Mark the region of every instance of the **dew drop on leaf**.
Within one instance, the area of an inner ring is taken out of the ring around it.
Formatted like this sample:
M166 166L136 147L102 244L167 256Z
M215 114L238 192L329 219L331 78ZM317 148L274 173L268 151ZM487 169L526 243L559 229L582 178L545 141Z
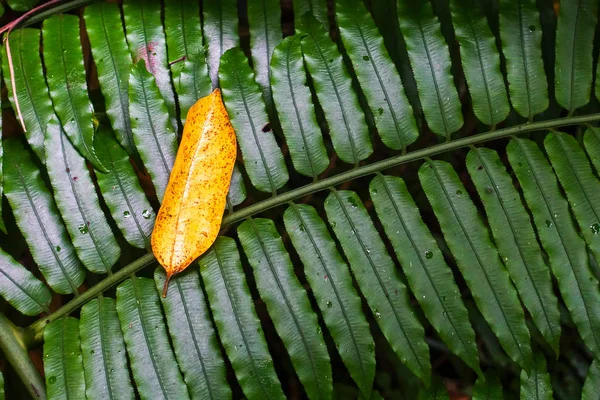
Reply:
M352 207L353 208L357 208L357 203L355 199L354 198L354 197L349 196L348 198L347 196L347 201L349 202Z
M428 259L432 259L433 257L433 252L432 252L428 250L428 251L425 252L425 257Z
M81 224L77 226L79 227L78 228L81 234L87 234L89 231L88 225L86 224Z
M546 226L548 227L552 227L553 225L553 224L550 220L546 220L545 223Z
M128 211L124 211L123 213L123 217L125 218L129 218L131 217L131 213Z
M458 196L462 195L463 191L459 189L456 191L456 195L460 195Z
M600 225L599 223L595 223L591 225L591 229L593 233L593 234L597 235L600 234Z
M382 107L379 107L378 110L378 114L381 115L383 114L384 110Z
M54 376L50 376L48 379L48 383L50 384L54 384L56 381L56 377Z
M61 251L61 247L60 246L56 246L56 251L59 252Z
M375 317L377 320L381 319L381 313L377 310L379 309L373 309L373 313Z
M143 210L142 214L143 218L148 219L150 219L152 216L152 211L146 209L144 210Z
M363 58L364 61L369 61L370 59L368 55L364 55Z
M332 308L333 304L331 301L327 301L326 304L328 308Z

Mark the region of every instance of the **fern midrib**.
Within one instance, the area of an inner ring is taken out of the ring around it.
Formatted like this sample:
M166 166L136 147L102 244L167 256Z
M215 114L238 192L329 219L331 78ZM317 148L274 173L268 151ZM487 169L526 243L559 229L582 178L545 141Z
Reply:
M19 176L20 181L28 201L35 216L39 226L45 238L56 261L60 268L63 275L71 288L73 294L77 297L78 290L77 289L72 281L55 249L55 247L48 234L46 230L30 192L26 181L18 164L16 162L14 166ZM47 195L50 197L52 195Z
M336 186L348 181L400 165L473 145L491 141L528 132L545 130L558 127L590 123L600 120L600 113L587 115L566 117L522 124L457 139L400 155L353 169L286 192L246 207L224 217L222 223L222 227L226 227L251 216L318 191L326 190L332 186ZM90 288L78 297L72 300L50 315L35 322L27 328L26 335L30 343L37 343L42 339L44 327L49 323L77 309L86 302L125 279L130 275L154 263L156 259L152 253L147 253L136 260Z
M324 259L322 253L315 240L310 229L305 229L313 247L317 253L317 257L325 273L325 276L329 277L328 281L332 288L342 313L343 319L346 323L352 339L352 343L355 349L363 380L367 376L359 347L353 327L349 320L345 307L337 287ZM302 226L307 227L307 224L305 223L301 213L293 202L289 204L298 217ZM344 262L344 267L347 267Z
M577 10L575 16L573 34L572 50L570 70L570 76L569 99L569 116L576 110L573 107L573 103L576 69L574 65L576 58L577 49L576 42L577 44L578 29L579 25L578 23L579 16L581 9L582 4L582 0L579 0L577 4Z
M411 232L407 227L403 217L392 195L386 179L382 174L378 174L388 197L407 237L418 258L421 265L428 279L430 284L434 291L440 305L443 310L443 314L450 323L454 332L459 339L466 354L470 354L470 349L465 343L462 336L456 327L455 323L450 313L448 313L445 303L443 302L437 287L432 278L429 269L425 267L425 261L423 258L423 254L417 247Z
M540 184L540 180L525 148L519 139L512 140L516 141L522 154L524 155L524 158L527 163L535 182L537 188L543 200L547 212L552 220L553 226L559 237L561 246L567 258L577 285L577 289L579 293L579 297L582 301L586 312L587 322L595 342L600 348L600 341L595 331L591 321L589 307L581 288L580 279L577 268L574 268L574 264L570 253L563 237L562 230L558 228L557 222L545 192Z
M319 397L321 397L321 388L319 376L316 371L311 347L307 342L304 331L296 315L285 290L284 289L279 276L263 241L261 234L257 228L253 219L249 218L248 220L259 243L263 254L268 264L271 273L284 300L286 306L299 334L309 359L313 377L319 393ZM292 276L295 277L295 276L292 271Z
M209 378L206 369L204 358L199 346L193 326L188 308L187 302L185 298L184 291L181 284L180 279L175 279L175 280L181 301L182 308L184 312L187 324L194 347L198 356L198 360L200 361L200 365L204 378L210 399L214 398Z
M359 231L356 227L337 190L332 187L331 191L334 195L345 217L354 233L363 253L367 259L372 270L377 280L379 286L382 290L389 306L393 311L397 326L402 333L405 341L409 348L413 358L422 373L426 370L422 364L416 351L402 324L395 306L391 300L391 296L377 268L371 256L360 235Z
M163 166L166 171L169 177L171 173L171 169L167 162L161 145L158 136L152 117L151 109L148 100L146 86L146 78L144 77L142 72L140 75L140 84L137 86L142 89L142 94L147 117L146 120L149 126L157 149L160 155ZM167 126L169 123L167 120ZM171 132L167 132L168 135ZM140 129L139 125L137 128ZM166 130L169 131L169 129Z
M268 399L272 399L270 392L265 387L263 380L259 378L260 376L260 371L258 370L254 356L251 351L251 347L248 344L248 340L246 337L246 332L242 326L236 304L233 299L232 292L228 278L222 267L223 266L223 262L219 253L218 246L213 246L213 248L217 262L221 278L222 278L229 303L233 312L238 329L244 343L244 348L252 366L253 374L257 379L263 394L267 396ZM234 371L238 374L234 367Z
M67 360L67 355L65 352L65 336L66 324L67 318L63 318L61 322L60 337L60 344L61 362L62 372L63 370L64 388L65 389L63 392L65 396L66 400L70 400L70 389L69 391L70 386L68 383L68 376L66 358Z
M38 128L42 134L42 148L43 146L43 134L46 130L42 128L46 125L42 123L38 110L34 101L33 100L33 96L30 85L31 79L27 76L26 71L27 69L23 67L23 55L22 46L23 30L19 30L19 34L18 41L19 49L18 53L19 57L19 69L22 75L22 83L21 87L25 88L27 92L28 98L30 105L34 112L35 117L38 124ZM13 93L14 101L18 101L18 93ZM7 85L8 90L12 91L12 85ZM13 79L17 80L16 75ZM8 77L4 78L8 80Z
M292 74L290 64L291 52L292 46L288 44L286 51L286 55L285 59L286 64L287 76L288 77L287 81L289 89L290 97L291 98L298 123L298 127L303 141L306 157L310 167L313 179L315 180L317 179L317 175L309 149L306 137L306 133L300 115L297 102L296 97L291 78Z
M313 36L313 34L309 32L307 36L311 39L321 59L322 63L325 67L329 78L332 84L333 89L337 99L337 103L340 109L346 130L349 144L351 148L353 163L357 165L360 161L357 154L356 145L354 142L353 132L349 124L343 102L332 74L328 61L325 57L323 51L317 41Z
M59 39L60 58L62 66L63 75L65 79L64 87L68 98L68 107L69 107L73 117L72 119L75 123L80 142L88 156L97 161L97 158L93 150L89 148L84 136L81 124L79 117L75 111L77 108L74 103L73 95L71 91L72 89L70 82L69 75L67 72L67 67L65 57L65 50L63 36L64 35L63 26L63 16L61 13L58 18L60 22L58 41Z
M239 75L239 71L236 67L233 71L237 85L240 90L239 91L240 99L244 107L252 132L263 166L268 179L272 194L275 196L277 189L274 182L271 172L270 166L267 161L263 151L262 144L257 134L256 127L253 119L253 115L250 111L247 101L244 86Z
M532 276L525 258L521 241L517 240L516 230L512 220L511 215L507 210L499 190L487 164L486 163L484 157L481 157L478 149L474 147L474 151L484 169L498 200L509 227L512 233L515 244L518 250L519 257L521 260L530 282L534 289L535 294L542 306L542 308L547 325L553 338L556 336L548 315L546 307L543 306L544 302L539 292L537 285L534 284L535 280ZM518 286L516 283L519 279L515 279L514 282ZM527 212L523 209L525 213Z
M133 218L143 240L145 245L145 248L149 248L149 243L148 238L140 224L140 222L138 219L137 214L133 208L128 195L128 192L126 191L117 168L115 168L115 163L113 159L112 155L110 151L108 142L105 142L106 158L109 162L110 170L117 182L117 184L122 194L128 208Z
M356 23L355 26L358 31L363 44L369 58L369 61L377 78L380 87L384 95L384 99L387 105L391 115L393 121L396 134L399 142L404 149L406 146L402 137L398 120L396 113L391 102L389 94L385 84L384 84L379 70L373 58L371 50L364 36L363 31L359 23Z
M490 93L488 81L488 77L486 71L486 67L482 55L482 50L480 44L480 38L475 29L474 23L471 17L471 13L467 11L467 17L469 28L471 29L472 37L474 38L475 46L480 67L481 75L483 82L483 86L485 90L488 107L489 114L491 125L491 129L494 130L496 125L495 115L494 110L493 104Z
M127 141L131 149L135 149L136 148L132 134L130 116L128 107L124 106L130 104L127 95L127 86L125 86L125 90L122 90L121 83L125 80L122 80L113 55L113 52L106 28L104 12L104 5L101 5L99 13L101 17L102 24L102 28L108 52L110 56L109 58L111 62L114 74L116 79L119 84L118 86L119 102L125 126ZM99 81L101 80L99 76Z
M503 317L504 323L511 335L513 343L515 344L522 359L524 362L526 359L519 342L516 337L511 325L508 321L503 304L499 301L498 294L495 287L492 284L488 273L471 237L468 232L461 219L455 205L451 200L450 196L442 178L434 163L430 161L430 165L438 183L444 194L446 201L450 206L454 218L458 224L472 252L476 259L480 269L483 273L487 284L494 296L495 302ZM490 241L492 240L488 237Z
M595 206L595 202L591 201L587 191L586 186L582 184L579 171L575 167L570 152L566 149L564 140L560 134L555 134L561 150L564 154L564 158L565 158L569 166L570 171L576 183L584 197L590 209L593 213L595 217L596 221L600 221L600 216L599 216ZM593 251L592 243L589 243L590 247ZM565 190L568 198L569 193ZM582 226L581 229L583 233L584 227ZM583 235L584 238L588 237L588 235ZM575 207L573 207L573 211L575 212Z
M88 227L88 233L93 244L97 254L102 262L102 263L107 274L111 274L109 263L107 261L104 253L95 236L95 230L90 228L90 220L87 215L81 202L81 199L74 183L74 180L71 173L70 164L65 151L64 141L65 137L61 128L59 131L59 136L61 147L63 162L67 176L67 179L70 185L79 213L83 219L83 223Z
M534 114L532 102L531 85L529 77L529 71L528 60L525 42L524 33L525 28L523 22L523 7L525 7L522 0L518 0L517 10L518 9L519 32L520 46L523 63L523 68L526 90L527 100L528 116L528 120L532 122Z
M140 321L140 325L146 345L152 364L155 374L163 395L165 399L168 399L169 397L165 388L163 382L159 368L158 368L152 344L148 336L146 322L141 304L139 290L136 282L137 278L133 275L131 278L133 293L134 291L135 306L138 312L138 316Z
M103 302L104 298L101 294L97 300L98 304L98 316L99 326L100 344L101 348L100 355L102 359L103 367L103 371L106 383L106 387L108 392L109 399L113 399L113 394L112 383L109 377L108 370L108 363L105 354L105 349L107 349L106 342L105 332L104 331L105 325L103 322Z
M434 86L440 114L444 128L445 137L450 138L452 132L450 132L447 119L446 112L441 96L441 90L438 81L427 40L423 27L420 14L419 17L418 24L421 40L427 57L428 63L433 85Z
M49 310L48 306L41 303L36 299L27 291L20 285L6 272L4 270L0 264L0 273L6 278L16 287L23 293L31 300L35 303L39 305L45 312L49 312Z

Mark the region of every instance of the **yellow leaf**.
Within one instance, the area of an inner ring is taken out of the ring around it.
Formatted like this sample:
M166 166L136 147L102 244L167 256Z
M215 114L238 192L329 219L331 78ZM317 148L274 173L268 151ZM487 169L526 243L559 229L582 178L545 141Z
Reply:
M166 296L169 280L173 275L182 271L211 246L219 233L237 150L235 133L223 104L219 89L215 89L213 93L201 99L189 110L184 128L182 139L161 207L157 216L151 241L153 251L160 264L165 268L167 276L162 297Z

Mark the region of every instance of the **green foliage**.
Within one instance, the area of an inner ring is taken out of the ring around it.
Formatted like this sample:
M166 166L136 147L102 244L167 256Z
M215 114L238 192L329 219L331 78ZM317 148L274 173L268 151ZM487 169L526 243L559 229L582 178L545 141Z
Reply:
M15 29L1 54L4 85L18 125L6 109L0 153L0 195L8 199L0 217L0 295L15 312L41 318L27 329L14 328L0 313L0 349L34 396L37 373L14 356L43 338L46 393L48 398L242 398L254 399L313 398L448 398L453 386L461 386L476 399L501 399L504 394L529 399L570 398L582 391L584 399L596 397L600 351L600 296L596 262L600 257L600 142L598 104L590 95L595 77L593 63L598 0L564 0L555 16L551 4L540 0L324 1L238 1L125 0L122 8L112 3L93 4L78 12L41 11L36 17L42 28ZM153 260L149 239L176 155L179 135L192 104L219 87L241 150L231 181L221 235L199 262L171 280L167 298L158 297L166 278L163 269L141 270ZM50 300L67 305L51 313Z

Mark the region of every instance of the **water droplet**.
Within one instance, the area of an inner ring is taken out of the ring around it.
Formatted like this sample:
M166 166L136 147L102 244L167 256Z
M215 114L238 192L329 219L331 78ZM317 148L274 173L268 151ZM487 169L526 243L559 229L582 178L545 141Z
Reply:
M78 225L78 230L83 234L87 234L89 231L88 225L86 224L82 224Z
M328 308L332 308L333 304L331 301L327 301L326 304Z
M371 252L371 250L370 249L366 249L367 254L370 254Z
M447 296L442 296L442 300L445 301L447 300Z
M546 220L545 223L546 226L548 227L552 227L553 225L553 224L550 220Z
M352 207L353 208L357 208L357 203L354 197L349 196L348 198L347 196L347 201L349 202Z
M371 194L376 195L378 193L377 189L373 189L371 192Z
M50 376L48 379L48 383L50 384L54 384L55 383L57 378L54 376Z
M363 58L364 61L369 61L370 59L368 55L364 55Z
M593 234L597 235L600 234L600 225L599 223L595 223L590 226L592 227L590 227L593 233Z
M323 334L322 333L322 330L320 326L319 325L316 329L316 333L319 335Z
M124 211L123 213L123 217L125 218L129 218L131 217L131 213L128 211Z
M383 114L384 110L382 107L379 107L378 110L378 114L381 115Z
M302 223L299 227L299 229L301 232L305 232L306 230L306 229Z
M456 191L456 195L460 195L459 196L463 194L463 191L459 189Z
M375 317L377 320L381 319L381 313L377 310L379 309L373 309L373 313Z
M144 210L143 210L142 214L143 218L148 219L150 219L152 216L152 211L146 209Z
M529 31L529 32L533 33L536 29L537 28L533 25L529 25L528 29Z
M493 191L492 187L488 186L485 189L486 193L491 194Z
M61 251L61 247L60 246L56 246L56 251L59 252Z
M334 220L332 223L331 221L331 227L334 228L335 228L337 224L336 223Z
M428 250L428 251L425 252L425 256L427 259L431 259L433 258L433 254L432 252Z
M370 351L374 351L375 350L375 346L374 342L370 342L367 347L368 347L369 352Z
M447 312L445 311L443 311L443 316L446 317L447 316Z
M94 355L95 354L95 350L91 350L90 353L90 354Z

